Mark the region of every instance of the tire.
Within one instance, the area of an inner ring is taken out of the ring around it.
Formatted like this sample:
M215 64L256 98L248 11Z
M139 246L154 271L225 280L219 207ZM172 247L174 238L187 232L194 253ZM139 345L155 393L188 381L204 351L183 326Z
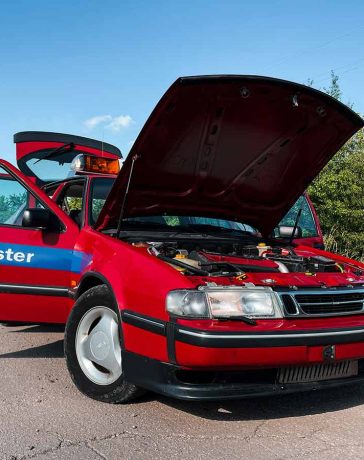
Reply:
M64 347L66 362L71 378L78 389L87 396L96 400L109 403L125 403L142 395L145 391L125 380L122 372L121 351L121 338L120 315L110 291L106 285L100 285L92 288L82 294L75 304L68 319L65 331Z

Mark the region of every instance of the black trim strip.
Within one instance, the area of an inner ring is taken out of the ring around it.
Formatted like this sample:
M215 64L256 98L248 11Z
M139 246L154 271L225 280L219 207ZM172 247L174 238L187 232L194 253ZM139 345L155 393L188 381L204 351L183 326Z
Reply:
M360 327L354 327L343 329L338 328L332 329L301 330L291 331L244 332L240 331L224 332L216 332L204 331L179 325L173 322L168 322L125 310L121 312L123 321L134 326L157 334L166 336L168 340L168 351L170 360L175 362L175 342L177 341L200 347L211 348L255 348L322 345L329 345L358 342L364 342L364 326Z
M156 334L166 336L166 324L164 321L155 319L150 317L125 310L121 311L122 321L133 326L152 332Z
M175 339L176 325L175 319L172 319L172 322L167 322L166 326L167 348L168 356L170 362L174 364L176 364L177 363L176 358L176 343Z
M281 333L241 333L213 333L178 327L176 334L176 340L185 343L201 347L212 348L246 348L304 346L323 345L330 345L346 343L360 342L364 341L364 327L360 328L333 330L328 330L300 331Z
M25 285L5 284L0 284L0 294L12 294L31 295L35 295L57 297L70 297L70 293L68 288L64 287L42 286Z

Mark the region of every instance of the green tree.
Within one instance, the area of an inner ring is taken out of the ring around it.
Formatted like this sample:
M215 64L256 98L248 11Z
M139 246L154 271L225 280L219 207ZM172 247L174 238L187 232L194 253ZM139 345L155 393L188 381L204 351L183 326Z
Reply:
M331 71L331 79L330 86L327 88L324 87L323 90L324 91L331 96L341 101L342 97L342 92L339 85L338 80L339 82L339 76L334 73L334 71Z
M25 204L27 200L27 196L26 192L21 192L23 193L13 194L8 196L6 195L0 195L0 223L4 223Z
M364 168L364 136L362 130L349 140L333 158L310 186L308 191L318 213L324 234L327 249L355 258L364 259L364 190L363 186ZM330 87L324 90L330 95L340 100L343 96L338 81L338 77L333 72Z

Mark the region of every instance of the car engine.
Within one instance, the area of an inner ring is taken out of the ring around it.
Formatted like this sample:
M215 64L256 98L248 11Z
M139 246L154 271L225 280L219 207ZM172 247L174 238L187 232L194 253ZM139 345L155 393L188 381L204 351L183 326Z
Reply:
M274 245L269 245L263 242L252 244L229 243L223 244L207 241L207 243L187 241L169 241L167 242L143 242L133 243L134 246L145 247L149 253L168 263L182 273L206 276L235 276L246 272L251 273L288 273L292 272L301 273L344 272L344 266L329 258L319 255L302 254L292 246Z

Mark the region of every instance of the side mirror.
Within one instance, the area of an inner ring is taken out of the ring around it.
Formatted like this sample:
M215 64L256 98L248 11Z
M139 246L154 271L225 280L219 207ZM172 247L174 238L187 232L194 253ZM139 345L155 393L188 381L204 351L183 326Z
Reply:
M29 228L38 228L44 230L59 230L60 226L59 222L56 216L47 209L41 208L29 208L24 211L22 222L22 226Z
M279 226L278 229L278 237L288 239L286 238L291 238L294 228L294 226ZM302 228L298 226L297 225L293 239L294 238L302 238Z

